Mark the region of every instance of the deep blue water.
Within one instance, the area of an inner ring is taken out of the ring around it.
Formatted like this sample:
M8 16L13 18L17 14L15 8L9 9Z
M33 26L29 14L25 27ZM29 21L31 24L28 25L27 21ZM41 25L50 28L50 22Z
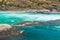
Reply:
M52 25L54 24L50 25L46 25L42 24L43 25L38 25L28 26L18 27L17 30L24 30L26 31L22 34L24 35L18 35L20 36L16 37L7 38L7 40L60 40L60 25L56 26L58 25ZM0 12L0 24L8 24L13 25L19 22L31 21L31 22L35 21L46 22L44 21L56 20L60 19L60 14L37 14L31 13L17 12ZM13 14L12 15L12 13L13 13Z

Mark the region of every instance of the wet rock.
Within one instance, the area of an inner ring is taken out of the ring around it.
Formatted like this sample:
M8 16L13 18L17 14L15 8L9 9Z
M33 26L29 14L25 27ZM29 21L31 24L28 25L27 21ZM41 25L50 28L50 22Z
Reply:
M53 25L60 25L60 19L56 19L58 20L52 20L40 22L40 21L28 22L21 22L14 25L14 26L18 27L19 26L28 26L39 25L51 26L51 25L55 26Z
M7 24L0 24L0 39L9 37L21 35L24 31L21 31L17 30L11 26Z
M15 26L28 26L40 24L42 22L36 22L38 21L34 22L21 22L14 25Z
M21 22L19 23L18 23L12 26L27 26L32 25L32 22Z

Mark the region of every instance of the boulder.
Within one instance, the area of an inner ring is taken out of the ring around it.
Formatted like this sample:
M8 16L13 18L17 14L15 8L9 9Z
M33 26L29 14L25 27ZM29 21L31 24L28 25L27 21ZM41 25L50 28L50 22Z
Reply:
M4 30L8 30L8 29L12 28L12 26L7 24L0 24L0 31Z
M0 24L0 39L7 38L8 37L21 35L24 31L22 30L17 30L10 25L6 24Z
M37 25L41 23L42 22L37 21L35 22L20 22L12 26L16 27L21 26L26 26Z

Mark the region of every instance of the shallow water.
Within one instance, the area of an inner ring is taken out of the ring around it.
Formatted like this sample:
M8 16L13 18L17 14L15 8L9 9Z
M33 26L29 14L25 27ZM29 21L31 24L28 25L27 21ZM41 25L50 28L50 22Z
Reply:
M55 24L53 25L54 24L50 25L41 24L43 25L38 25L28 26L18 27L17 30L24 30L26 31L22 34L24 35L20 35L15 37L8 38L5 40L60 40L60 25L56 25ZM56 20L60 19L60 14L38 14L34 13L36 14L32 13L20 12L0 12L0 24L8 24L13 25L19 22L29 21L33 22L34 21L38 21L43 22L52 20ZM13 13L13 14L12 15L12 13Z

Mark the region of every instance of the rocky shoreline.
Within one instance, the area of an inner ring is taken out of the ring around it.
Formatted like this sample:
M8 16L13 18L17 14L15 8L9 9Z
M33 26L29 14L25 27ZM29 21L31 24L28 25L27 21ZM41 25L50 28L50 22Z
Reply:
M60 13L60 9L55 8L57 9L53 8L43 9L34 9L24 8L20 8L8 7L0 7L0 11L5 11L9 12L10 11L16 11L23 12L27 12L38 13L47 14L45 13L49 14L53 14Z
M19 30L21 31L17 30L15 29L17 28L14 28L11 26L7 24L0 24L0 29L1 27L0 32L0 39L2 39L14 36L23 35L21 34L25 31Z

